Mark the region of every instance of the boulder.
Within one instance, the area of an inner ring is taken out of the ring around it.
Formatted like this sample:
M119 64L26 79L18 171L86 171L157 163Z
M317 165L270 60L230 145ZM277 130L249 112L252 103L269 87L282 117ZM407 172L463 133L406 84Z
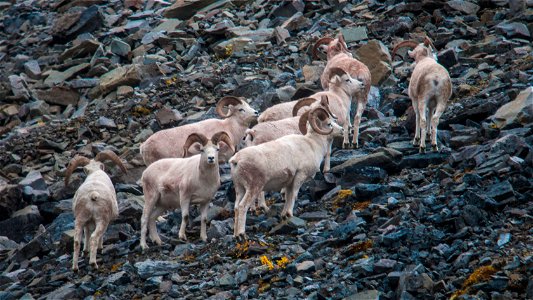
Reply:
M520 94L512 101L501 106L491 118L497 126L497 127L502 128L513 125L518 126L524 126L533 122L533 87L530 86L526 89L520 92Z
M366 44L357 49L355 53L355 57L365 64L370 70L371 74L372 81L372 85L377 86L381 85L392 73L391 62L391 57L387 47L380 41L376 40L371 40Z

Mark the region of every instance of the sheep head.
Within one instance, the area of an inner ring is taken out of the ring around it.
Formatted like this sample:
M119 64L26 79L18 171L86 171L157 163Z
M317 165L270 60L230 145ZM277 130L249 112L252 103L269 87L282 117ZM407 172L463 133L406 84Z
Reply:
M223 142L227 144L234 153L235 150L232 141L228 134L222 131L214 134L211 139L206 138L203 134L197 133L190 134L187 139L184 146L184 157L188 155L188 150L193 144L197 143L201 144L201 160L206 160L208 164L216 164L218 161L219 146L218 145L219 142Z
M393 59L397 54L398 49L406 47L414 49L412 50L408 50L408 55L416 61L418 61L423 58L427 57L431 57L435 59L434 51L436 53L436 49L431 40L426 36L423 43L419 43L413 40L402 41L393 48L392 55Z
M319 48L325 48L327 53L327 58L328 60L340 53L344 53L352 56L348 49L342 33L339 33L335 39L329 37L325 37L318 40L313 47L312 53L315 59L319 58Z
M330 111L329 104L329 100L327 96L328 95L322 95L321 98L320 102L317 102L317 100L313 98L307 97L309 98L303 98L298 101L293 108L292 114L293 116L297 116L299 111L302 107L311 106L316 103L321 107L325 109L332 117L336 119L337 117Z
M303 135L307 135L307 122L315 132L321 135L328 135L333 134L337 135L342 134L343 129L336 123L328 112L324 108L320 107L316 107L305 113L300 117L299 124L299 128Z
M105 150L98 153L95 158L91 160L85 157L77 155L71 160L65 172L65 185L68 185L71 176L74 170L79 167L83 167L86 174L89 174L97 170L105 170L104 162L108 160L119 166L124 173L128 173L126 168L118 156L113 152L109 150Z
M227 118L231 116L235 116L242 120L244 123L248 124L252 122L258 118L259 112L251 107L245 100L243 97L226 96L219 100L216 107L216 111L218 115L224 118ZM225 107L227 107L227 112L223 112Z
M360 80L356 78L352 78L349 73L338 67L330 68L329 81L330 79L330 86L334 86L339 88L343 90L352 97L356 95L365 89L365 84Z

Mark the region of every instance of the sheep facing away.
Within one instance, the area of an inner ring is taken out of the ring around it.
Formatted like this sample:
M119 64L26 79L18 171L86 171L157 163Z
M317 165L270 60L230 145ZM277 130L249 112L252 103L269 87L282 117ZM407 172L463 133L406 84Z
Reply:
M416 125L415 136L413 140L413 145L419 146L419 152L424 154L426 147L426 135L430 132L431 146L433 151L438 151L437 138L437 128L440 118L446 107L448 101L452 94L452 83L448 71L436 61L431 48L435 49L432 43L426 36L424 43L418 43L415 41L404 41L395 46L393 50L393 58L400 47L410 47L415 49L408 51L408 55L415 60L415 65L408 88L409 97L411 98L416 118Z
M353 144L357 149L359 146L358 140L359 132L359 127L363 113L368 101L368 96L371 86L371 74L369 69L365 64L354 58L348 49L342 33L339 33L336 38L325 37L318 40L313 47L313 56L318 59L318 48L327 48L327 63L321 77L321 84L324 89L329 89L331 74L335 68L340 68L354 78L362 82L365 87L353 96L352 100L355 99L357 104L353 122L353 136L352 143L343 143L344 148L352 147ZM348 114L348 122L350 122L350 117Z
M183 150L187 157L189 148L196 143L201 144L201 153L188 158L169 158L161 159L149 165L143 173L141 178L145 197L145 202L141 220L141 232L140 245L143 250L148 248L146 241L147 230L151 240L160 246L162 242L157 232L156 219L167 210L181 208L182 220L178 238L186 240L185 230L189 219L189 208L191 204L199 204L201 215L201 240L207 241L206 229L207 213L210 202L220 186L220 180L218 159L219 151L219 142L223 142L233 151L233 141L225 131L214 133L210 140L200 133L191 133L184 142Z
M216 107L217 113L225 119L209 119L198 122L177 127L159 131L150 136L140 147L140 151L144 161L147 166L156 161L163 158L179 158L194 155L199 153L198 149L191 149L187 152L182 149L189 135L193 133L200 133L208 137L214 132L221 131L225 131L234 143L231 148L233 150L244 136L251 123L257 119L258 111L254 109L246 102L244 98L230 96L226 96L219 100ZM226 146L222 144L219 157L222 161L226 161L235 153ZM227 114L224 111L224 107L228 108Z
M245 232L246 214L252 202L264 191L276 191L285 190L285 205L282 212L283 219L292 216L295 200L301 185L318 171L328 147L328 139L330 135L342 135L343 130L329 115L323 108L317 107L300 116L299 128L304 135L291 134L260 145L245 148L238 152L230 159L231 175L235 186L236 198L234 210L235 214L234 236L238 238L245 238Z
M104 171L104 160L110 160L120 167L123 172L128 172L119 157L111 151L106 150L97 154L95 158L91 160L82 156L77 156L72 159L67 168L65 174L65 186L68 185L72 172L82 165L87 176L74 195L72 208L75 219L74 248L72 269L78 272L78 260L82 235L85 235L83 252L87 252L90 248L89 264L98 269L96 258L97 248L103 249L103 236L110 222L118 216L118 207L115 190L110 178Z

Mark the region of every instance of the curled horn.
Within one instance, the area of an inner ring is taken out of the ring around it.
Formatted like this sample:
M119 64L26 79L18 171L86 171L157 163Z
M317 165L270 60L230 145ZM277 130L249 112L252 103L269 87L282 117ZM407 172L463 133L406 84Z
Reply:
M240 98L232 96L226 96L219 100L216 107L216 111L218 115L224 118L231 116L231 110L226 113L223 112L223 108L226 106L231 105L237 105L242 104L242 100Z
M340 68L336 67L330 69L329 77L330 81L332 77L336 75L340 77L347 74L347 72Z
M307 122L309 118L309 111L307 111L302 115L301 115L298 126L299 126L299 129L302 134L305 135L307 134Z
M330 37L323 37L325 38L321 38L318 40L317 41L313 47L312 52L313 57L314 59L318 59L318 48L323 44L330 45L328 44L334 40L334 39Z
M335 119L337 119L337 116L333 114L330 110L329 105L329 100L327 95L322 95L321 98L320 104L323 109L326 110L326 111L329 115Z
M425 36L424 41L424 45L427 47L431 47L429 48L433 49L431 50L436 52L436 48L433 43L431 39L427 36Z
M70 177L75 169L80 166L84 166L88 164L89 164L90 160L87 158L82 156L76 155L70 162L65 172L65 186L67 186L69 182L70 178Z
M189 154L188 150L191 146L192 145L197 142L201 144L204 146L207 144L208 140L203 134L197 133L193 133L189 135L184 145L184 153L183 157L187 157Z
M413 40L409 40L407 41L403 41L398 44L393 48L392 55L391 57L394 58L398 49L405 47L415 48L420 44Z
M326 135L330 134L333 130L331 127L329 131L324 130L318 126L317 121L318 118L322 121L326 120L329 116L328 112L321 107L317 107L310 112L309 122L314 131L322 135Z
M298 101L293 108L292 113L293 116L297 116L298 112L302 107L309 106L317 101L317 100L313 98L307 97L308 98L303 98L299 100Z
M340 43L342 48L344 49L342 50L348 51L347 45L343 36L342 32L338 32L340 33L337 36L337 37Z
M105 150L98 153L95 158L96 161L103 162L107 160L111 161L116 165L123 171L121 172L127 173L127 169L126 168L119 157L112 151L110 150Z
M234 151L235 153L235 149L231 138L226 132L222 131L215 133L211 138L212 143L216 145L218 145L219 142L223 142L229 146L233 153Z

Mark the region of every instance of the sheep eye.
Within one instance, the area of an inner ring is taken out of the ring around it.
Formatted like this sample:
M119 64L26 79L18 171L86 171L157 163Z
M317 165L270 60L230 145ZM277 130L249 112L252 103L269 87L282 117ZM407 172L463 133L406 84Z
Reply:
M203 148L202 150L199 151L203 153L205 152Z
M218 148L216 148L217 153L220 149Z
M239 109L240 112L244 112L245 110L241 108L242 109Z
M346 82L350 82L350 79L346 79Z

